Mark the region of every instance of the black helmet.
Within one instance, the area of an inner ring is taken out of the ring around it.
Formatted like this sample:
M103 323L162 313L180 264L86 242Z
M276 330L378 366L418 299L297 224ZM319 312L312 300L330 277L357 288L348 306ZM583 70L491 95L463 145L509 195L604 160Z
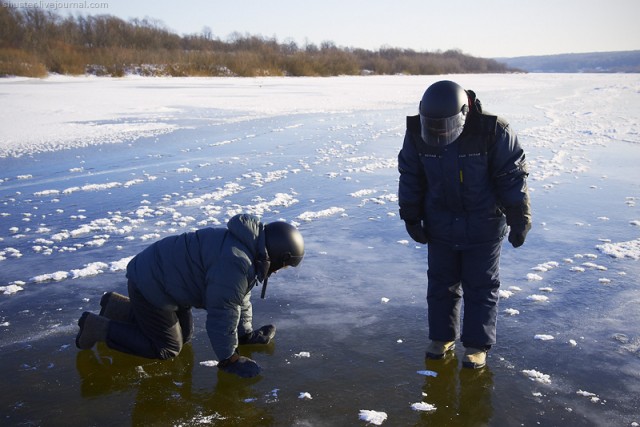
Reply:
M304 242L301 234L295 227L288 223L281 221L277 221L265 225L266 245L270 263L270 273L287 266L295 267L300 264L304 255Z
M469 111L467 93L461 86L454 82L450 81L439 81L428 87L421 100L419 110L421 122L421 134L422 138L428 145L441 146L448 145L457 139L462 132L468 111Z
M264 225L266 246L268 257L265 268L267 272L263 280L261 296L264 300L269 276L276 271L282 268L289 266L295 267L300 264L304 255L304 244L302 236L298 230L293 226L285 222L277 221Z

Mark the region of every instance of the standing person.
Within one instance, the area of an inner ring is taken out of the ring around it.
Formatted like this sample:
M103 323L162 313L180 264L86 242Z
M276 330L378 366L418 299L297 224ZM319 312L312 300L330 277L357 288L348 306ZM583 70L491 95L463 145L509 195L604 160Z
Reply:
M430 343L425 357L438 360L454 349L460 330L461 305L464 300L461 341L465 348L463 366L473 368L485 367L487 351L496 343L496 328L499 281L499 263L501 244L509 228L508 241L516 248L522 245L531 226L530 206L526 181L528 175L524 153L513 130L505 120L482 112L482 106L473 91L466 91L453 81L439 81L428 87L420 101L419 115L407 117L407 128L402 148L398 157L400 177L399 184L399 199L400 215L411 238L420 244L428 244L428 289L427 294Z
M269 276L282 268L299 265L304 255L304 243L300 232L290 224L280 221L263 225L257 217L245 214L231 217L226 228L207 228L165 238L149 246L131 260L127 267L128 288L129 298L110 291L102 297L100 316L86 311L77 322L80 328L75 344L81 349L90 349L97 341L103 341L112 349L152 359L169 359L178 355L183 347L191 338L193 330L191 307L207 309L206 328L214 351L218 357L220 369L243 377L252 377L260 374L261 368L255 361L239 355L236 348L240 344L267 344L275 336L275 327L269 324L253 331L250 291L258 282L262 283L262 299L265 292Z

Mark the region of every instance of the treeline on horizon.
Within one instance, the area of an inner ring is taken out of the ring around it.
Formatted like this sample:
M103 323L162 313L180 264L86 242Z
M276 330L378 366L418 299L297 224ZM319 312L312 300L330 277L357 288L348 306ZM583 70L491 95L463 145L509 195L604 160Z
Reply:
M459 73L501 73L518 71L494 60L474 57L455 50L430 53L397 48L381 48L377 51L354 48L339 48L332 42L299 46L294 42L279 43L274 39L251 35L232 34L225 42L217 38L208 30L198 34L180 36L170 31L159 21L134 19L127 21L108 15L66 17L36 8L20 9L0 4L0 76L14 76L42 77L50 73L78 75L89 74L109 76L122 76L126 74L177 76L323 76L372 74L381 75L405 74L414 75L429 75Z

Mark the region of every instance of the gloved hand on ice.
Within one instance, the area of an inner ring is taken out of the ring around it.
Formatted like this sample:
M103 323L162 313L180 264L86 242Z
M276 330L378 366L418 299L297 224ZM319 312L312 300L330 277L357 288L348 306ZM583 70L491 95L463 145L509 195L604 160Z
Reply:
M231 357L222 361L218 364L218 368L223 371L228 373L237 375L243 378L251 378L259 375L261 371L261 367L253 360L243 356L239 356L236 352Z
M275 325L265 325L260 328L249 333L239 337L239 344L268 344L275 335L276 329Z

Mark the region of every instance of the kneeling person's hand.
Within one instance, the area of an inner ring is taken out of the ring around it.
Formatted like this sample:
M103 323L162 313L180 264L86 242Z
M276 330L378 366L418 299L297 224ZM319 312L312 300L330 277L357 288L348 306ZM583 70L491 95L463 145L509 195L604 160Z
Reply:
M265 325L259 329L252 332L239 337L239 344L268 344L275 335L276 329L274 325Z
M262 369L255 361L244 356L240 356L235 352L231 357L222 361L218 365L219 369L225 372L237 375L243 378L251 378L259 375Z

